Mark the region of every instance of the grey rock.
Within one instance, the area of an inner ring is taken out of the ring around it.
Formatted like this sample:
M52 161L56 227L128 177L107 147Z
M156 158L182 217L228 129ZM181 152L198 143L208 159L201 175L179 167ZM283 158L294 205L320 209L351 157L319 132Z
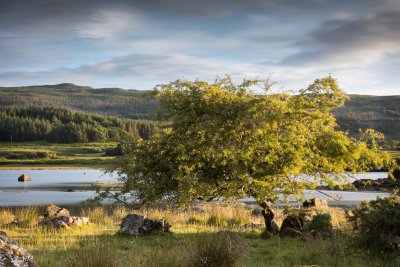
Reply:
M304 232L307 226L311 220L315 213L303 212L295 212L297 213L288 214L286 218L283 221L280 230L280 235L283 236L301 236Z
M81 226L85 225L89 223L89 218L87 217L67 216L60 216L41 222L41 225L50 226L48 227L57 228L68 228L71 226Z
M63 208L53 205L48 205L46 208L44 215L44 218L48 220L51 219L62 216L70 216L70 212L67 209Z
M128 214L122 221L118 234L138 235L142 235L147 234L153 232L168 232L171 226L168 222L161 220L157 221L148 219L140 215L134 214Z
M5 232L0 231L0 267L35 267L39 266L35 263L33 255L26 250L22 247L15 241L9 237L7 235Z

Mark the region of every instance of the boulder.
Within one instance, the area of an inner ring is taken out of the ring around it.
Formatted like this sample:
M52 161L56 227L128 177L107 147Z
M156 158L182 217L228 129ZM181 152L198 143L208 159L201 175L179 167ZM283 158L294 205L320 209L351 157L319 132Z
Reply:
M315 213L298 212L296 213L292 213L287 215L287 216L283 221L280 230L280 235L283 236L301 236L306 227L311 220Z
M89 223L89 218L87 217L67 216L59 216L51 219L46 220L42 222L41 221L41 225L50 226L48 227L55 228L68 228L71 226L82 226Z
M170 227L171 227L169 223L165 221L161 220L157 221L148 219L140 215L134 214L128 214L122 221L118 234L138 235L142 235L147 234L153 232L169 232Z
M255 217L261 216L262 215L262 211L261 209L257 207L258 208L256 208L251 211L251 215Z
M28 175L24 174L22 174L22 175L18 177L18 181L21 182L27 182L32 180Z
M314 199L309 199L303 202L303 207L305 208L314 207L321 208L328 207L328 203L327 200L318 198L312 198Z
M67 209L63 208L53 205L48 205L45 210L44 217L44 218L48 220L51 219L62 216L70 216L70 212Z
M39 266L35 263L34 258L29 252L22 247L14 240L7 236L5 232L0 231L0 267L35 267Z

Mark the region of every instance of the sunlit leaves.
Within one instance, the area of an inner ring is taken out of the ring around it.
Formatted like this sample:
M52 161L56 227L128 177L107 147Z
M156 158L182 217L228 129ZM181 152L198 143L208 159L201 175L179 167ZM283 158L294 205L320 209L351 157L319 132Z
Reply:
M321 182L330 186L334 186L345 181L346 173L366 170L393 163L388 155L380 151L374 139L381 137L376 132L370 131L365 132L360 140L351 139L346 133L336 130L336 123L330 109L342 105L347 96L339 89L332 76L317 80L305 90L296 95L283 93L269 94L269 81L247 80L237 86L227 77L211 83L200 81L177 81L159 87L156 91L160 106L158 114L161 126L158 132L149 140L140 142L131 154L131 158L124 165L122 171L127 174L127 190L135 190L145 203L156 203L167 200L182 203L198 198L250 196L260 199L268 196L277 198L280 194L300 196L305 189L317 187ZM251 90L255 85L265 89L265 93L257 96Z

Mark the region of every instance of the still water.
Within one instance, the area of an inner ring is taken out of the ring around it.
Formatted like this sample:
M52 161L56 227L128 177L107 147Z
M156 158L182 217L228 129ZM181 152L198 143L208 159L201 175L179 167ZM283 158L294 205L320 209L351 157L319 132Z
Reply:
M77 170L0 170L0 206L15 206L36 205L59 204L75 204L94 196L96 188L93 184L99 182L117 181L117 173L105 173L101 170L85 169L79 169ZM338 191L321 191L332 195L336 195L340 197L340 201L335 201L320 192L306 192L306 198L317 197L327 199L330 205L353 205L359 203L364 200L370 200L374 199L378 196L388 196L388 193L378 192L360 192ZM357 174L354 178L361 179L371 179L386 178L388 173L380 172L375 173ZM16 180L22 174L27 174L33 181L23 183Z

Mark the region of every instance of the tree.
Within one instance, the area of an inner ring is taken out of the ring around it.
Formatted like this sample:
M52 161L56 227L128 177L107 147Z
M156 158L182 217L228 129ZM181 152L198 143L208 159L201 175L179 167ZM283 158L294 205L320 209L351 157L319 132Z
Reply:
M200 81L177 81L158 87L156 91L160 104L158 115L161 125L158 131L148 140L139 139L132 150L130 158L121 165L122 179L125 183L125 189L121 194L112 195L119 200L140 205L147 205L163 203L183 204L197 199L244 197L253 197L261 203L267 197L275 199L281 195L300 197L306 189L315 189L321 182L330 186L341 185L347 181L349 172L367 171L372 168L394 164L388 153L381 152L374 138L381 137L372 130L363 133L360 139L352 139L344 132L336 130L337 126L331 110L342 105L347 97L339 88L332 77L318 79L306 89L295 94L283 93L271 93L269 81L253 80L244 80L242 84L236 85L227 77L211 83ZM260 85L264 90L264 94L255 94L252 89Z

